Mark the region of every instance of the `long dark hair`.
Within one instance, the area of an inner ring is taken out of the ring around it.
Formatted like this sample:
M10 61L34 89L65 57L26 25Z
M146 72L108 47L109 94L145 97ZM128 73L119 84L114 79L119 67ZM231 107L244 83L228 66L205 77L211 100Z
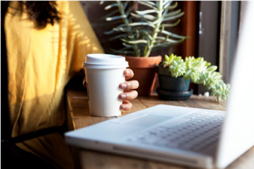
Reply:
M54 25L55 22L59 22L61 18L59 13L56 8L57 6L56 2L52 1L27 1L23 2L18 2L24 4L26 7L26 11L23 12L27 12L29 17L28 19L32 21L35 21L36 27L40 29L45 28L48 23L52 25ZM7 1L1 4L6 8L5 12L6 11L9 5L9 2ZM3 14L2 16L4 16Z
M52 1L26 1L25 3L29 17L30 15L29 19L37 21L36 22L38 27L42 27L43 28L49 23L53 25L54 25L55 22L59 22L60 20L60 15L56 8L56 2Z

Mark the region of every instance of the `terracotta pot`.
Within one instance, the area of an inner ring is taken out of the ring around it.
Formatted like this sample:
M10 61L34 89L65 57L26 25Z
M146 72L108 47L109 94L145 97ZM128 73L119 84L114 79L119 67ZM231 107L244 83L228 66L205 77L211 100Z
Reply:
M139 88L137 89L139 97L140 96L149 96L150 94L153 90L156 79L157 74L156 73L156 67L162 60L161 56L140 57L134 57L126 56L126 61L130 62L129 63L129 68L133 70L134 74L134 77L130 80L137 80L139 83Z

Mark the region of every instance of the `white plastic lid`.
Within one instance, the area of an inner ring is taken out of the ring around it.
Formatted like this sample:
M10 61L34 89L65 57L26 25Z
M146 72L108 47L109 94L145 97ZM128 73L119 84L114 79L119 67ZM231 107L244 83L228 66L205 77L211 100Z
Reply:
M108 54L88 54L87 57L86 62L83 62L83 67L86 68L104 69L109 69L120 68L127 67L129 66L127 60L126 62L125 57L121 56L114 55Z

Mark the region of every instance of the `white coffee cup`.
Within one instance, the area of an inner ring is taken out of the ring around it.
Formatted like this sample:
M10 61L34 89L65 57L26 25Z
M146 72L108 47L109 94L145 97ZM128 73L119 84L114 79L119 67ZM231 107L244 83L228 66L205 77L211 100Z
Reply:
M83 66L85 70L87 87L89 101L89 106L90 114L94 116L120 116L121 114L120 105L122 104L122 100L119 99L119 94L123 92L123 90L119 88L120 83L125 82L125 77L123 73L128 66L128 62L125 61L125 57L107 54L88 54L87 57L86 62L83 62Z

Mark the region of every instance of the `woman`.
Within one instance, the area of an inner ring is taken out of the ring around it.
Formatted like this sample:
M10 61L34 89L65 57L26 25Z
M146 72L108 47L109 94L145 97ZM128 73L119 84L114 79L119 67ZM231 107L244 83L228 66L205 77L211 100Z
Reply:
M65 1L49 2L10 2L5 4L7 11L1 21L4 25L6 43L6 54L8 85L6 86L8 89L8 105L11 128L11 137L15 137L36 131L40 131L46 129L51 129L57 126L65 126L65 118L64 89L66 85L75 74L80 71L82 63L88 53L102 53L103 51L88 21L79 2L69 2ZM30 164L36 161L37 165L30 168L45 168L51 166L54 168L73 168L73 163L71 153L69 147L65 144L63 136L58 132L53 132L49 130L49 134L43 135L17 143L12 149L15 149L14 154L19 158L13 158L12 152L5 162L9 159L13 160L6 165L10 168L16 164L20 167ZM118 97L124 99L120 109L127 110L131 109L131 103L127 100L134 99L137 95L137 91L131 90L138 87L138 81L131 81L120 84L120 88L124 89L124 92ZM129 69L124 71L127 80L133 76L133 72ZM9 146L4 149L8 152ZM43 158L43 162L39 161Z

